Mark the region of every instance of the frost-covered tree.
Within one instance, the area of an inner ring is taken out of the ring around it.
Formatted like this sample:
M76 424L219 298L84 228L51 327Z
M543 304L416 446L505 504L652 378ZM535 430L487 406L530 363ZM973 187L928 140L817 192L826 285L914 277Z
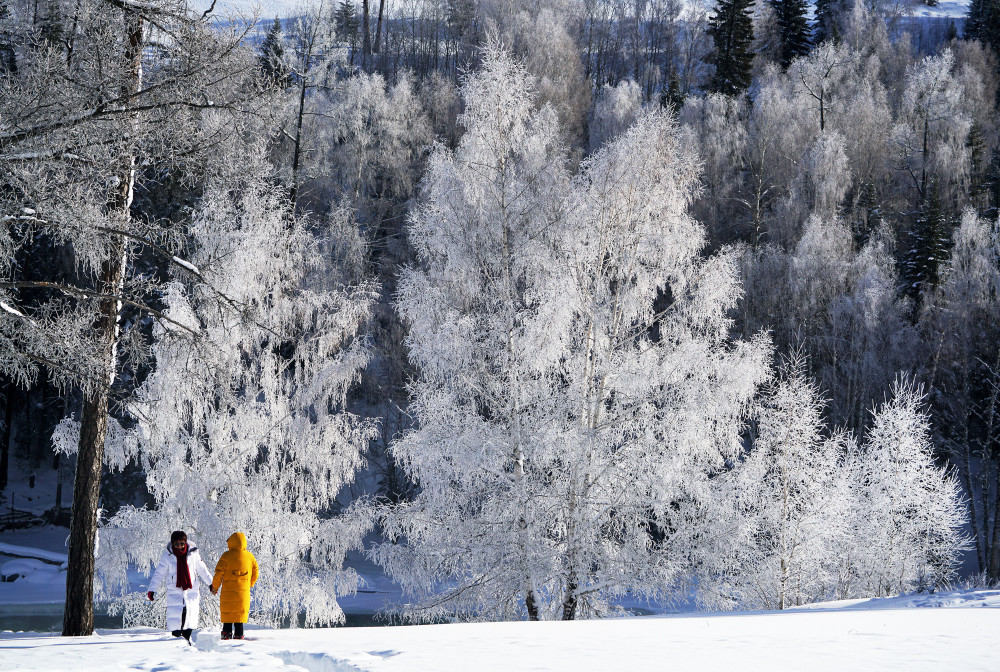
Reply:
M856 546L852 556L853 593L885 597L921 587L939 585L953 576L961 553L969 543L962 530L966 521L957 480L934 461L929 418L924 408L921 392L911 384L897 383L889 400L876 410L867 438L848 470L852 474L853 512L856 519Z
M533 111L523 71L495 48L464 88L466 133L454 154L438 149L427 176L425 200L410 224L422 265L404 276L399 307L412 327L408 344L419 371L412 408L419 425L392 448L421 489L413 503L386 512L385 527L399 543L386 543L373 554L416 600L403 613L416 619L452 615L483 618L573 619L607 612L609 599L627 593L663 597L683 565L686 535L670 535L678 500L696 497L710 472L738 450L741 419L767 368L767 340L730 343L728 311L739 296L731 256L701 260L704 232L685 212L695 188L696 162L680 143L674 122L662 113L647 115L583 163L580 176L570 185L550 110Z
M137 425L113 450L118 456L132 454L142 463L155 505L150 510L125 507L103 527L99 568L105 595L114 598L126 585L130 565L148 573L171 529L184 529L196 538L208 563L225 551L225 540L235 531L244 532L261 568L252 606L255 621L276 625L304 611L306 625L332 624L344 620L336 598L355 589L358 576L341 568L346 550L359 545L368 521L364 514L333 515L339 508L334 499L359 466L374 425L345 411L346 394L368 359L359 329L369 313L375 287L354 283L350 268L336 264L345 245L357 254L348 230L325 231L318 239L306 221L294 217L279 190L266 182L261 166L243 166L239 175L213 180L192 223L188 262L211 288L178 277L165 296L170 323L155 330L155 371L146 379L129 408ZM117 600L128 622L149 622L150 613L140 596L126 594Z
M454 152L437 146L425 177L423 203L413 216L408 230L422 265L402 276L398 308L409 325L410 358L420 369L410 410L421 427L394 444L392 452L422 489L417 501L393 513L383 524L391 536L406 535L406 545L383 545L376 556L409 593L431 600L426 610L429 619L442 612L474 613L488 606L492 615L512 617L525 610L537 619L540 606L530 574L532 564L528 504L530 489L524 453L531 443L521 424L521 409L539 403L537 379L544 367L543 322L535 313L561 310L557 303L542 303L557 264L553 240L565 222L564 202L569 183L553 110L533 111L526 71L495 45L490 45L482 68L463 85L465 134ZM460 586L436 596L440 578L461 577ZM488 529L474 549L466 545Z
M722 547L713 549L702 583L703 600L711 605L749 608L782 609L830 596L839 557L837 547L847 536L849 521L857 514L846 507L845 480L841 471L844 448L852 439L843 435L826 433L823 418L823 402L818 388L808 375L802 354L794 353L783 365L779 377L765 392L755 419L752 445L744 459L720 481L719 510L712 512L717 520L733 527L725 533Z
M3 342L0 368L16 383L27 386L43 371L63 391L78 389L83 397L70 541L64 635L89 635L92 631L92 575L102 457L110 412L132 389L134 379L120 379L119 373L143 360L146 349L143 325L163 315L152 303L158 279L156 266L176 263L171 252L183 229L182 221L134 212L137 194L152 177L159 181L185 170L196 173L214 162L205 150L243 127L245 102L258 92L252 56L242 46L235 24L228 30L216 30L175 2L125 3L88 0L75 4L60 41L43 45L19 44L31 57L19 59L16 76L11 71L0 79L0 246L4 251L0 265L0 331ZM23 262L31 246L41 241L62 252L64 264L26 267ZM11 23L22 37L34 34L28 5L18 5ZM230 115L227 123L206 119L207 112L222 109Z
M616 87L605 85L597 95L588 125L590 151L595 151L631 126L642 109L642 91L636 82L629 80L620 82Z
M926 57L908 71L892 138L904 184L912 189L918 204L929 198L931 185L935 184L942 198L952 199L968 178L969 162L967 140L972 121L963 104L964 86L953 74L954 56L950 49L945 49L940 55Z
M952 577L967 540L962 530L965 519L957 481L934 462L928 417L922 410L920 394L910 385L895 384L892 398L874 412L867 438L860 449L854 435L828 430L822 418L822 404L818 390L805 373L802 361L794 359L761 401L747 455L714 481L714 499L708 499L703 547L694 556L698 561L699 598L709 606L719 608L747 607L782 608L824 599L887 596L920 588L940 586Z
M1000 234L996 222L988 222L967 209L956 231L949 259L942 265L941 280L937 287L927 293L919 321L927 351L923 376L930 388L930 408L933 415L936 441L957 468L962 481L979 566L993 580L1000 576L1000 526L996 525L999 486L997 447L1000 437L1000 316L997 297L1000 292Z

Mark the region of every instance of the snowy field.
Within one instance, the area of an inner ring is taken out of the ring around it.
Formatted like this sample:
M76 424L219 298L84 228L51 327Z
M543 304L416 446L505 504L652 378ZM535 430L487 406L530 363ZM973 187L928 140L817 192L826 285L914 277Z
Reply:
M90 638L64 638L51 634L0 632L0 670L145 671L155 672L288 670L321 672L466 671L592 671L621 670L774 671L806 669L810 672L868 670L1000 671L1000 591L964 591L937 595L821 605L778 613L694 614L573 622L454 624L423 626L305 630L248 629L249 642L219 642L216 632L196 632L197 646L189 646L156 630L102 631Z
M220 642L215 630L197 632L195 648L153 629L100 630L90 638L63 638L54 633L20 632L19 622L31 623L30 614L61 613L64 572L59 571L66 529L50 527L0 535L0 571L25 573L13 582L0 582L0 613L8 630L0 631L0 670L103 672L130 670L188 672L197 670L354 672L504 670L593 671L658 669L710 671L781 670L837 671L870 670L1000 671L1000 591L961 591L878 600L826 603L782 612L694 613L576 622L458 624L306 630L271 630L248 627L249 642ZM382 607L386 598L398 599L398 590L371 566L354 557L367 582L363 593L342 603L348 614L371 613ZM136 575L134 590L145 590L142 576Z

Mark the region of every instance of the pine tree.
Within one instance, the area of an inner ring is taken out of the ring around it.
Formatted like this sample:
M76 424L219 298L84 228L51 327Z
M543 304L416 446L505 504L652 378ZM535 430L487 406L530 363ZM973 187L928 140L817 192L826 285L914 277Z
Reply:
M778 22L780 45L780 55L781 65L787 68L794 59L808 53L811 47L810 36L811 31L806 18L807 6L805 0L770 0L770 4L774 9Z
M988 195L987 200L987 206L984 215L988 220L996 220L1000 214L1000 149L994 149L992 160L989 165L986 171L985 184L985 189Z
M39 23L38 27L40 34L43 43L51 47L57 47L62 43L64 36L63 20L58 2L49 2L46 7L46 11L45 15L39 18Z
M970 164L968 195L971 202L979 213L983 213L989 204L989 171L990 167L988 150L980 125L974 123L970 129L966 144L969 154L969 166Z
M276 85L283 87L289 84L289 73L288 68L284 61L284 47L282 35L282 28L280 20L276 17L270 29L261 45L259 60L260 67L266 79Z
M10 18L10 11L6 2L0 0L0 77L9 74L16 77L17 71L17 62L15 50L15 45L12 34L8 27L8 23Z
M335 32L338 39L354 44L356 39L359 26L359 23L354 5L350 0L341 0L336 10L334 17Z
M932 182L910 236L911 246L904 260L904 276L907 281L907 291L914 297L921 295L938 282L940 264L947 259L950 235L949 219L940 195L940 190L936 182Z
M967 39L978 39L991 48L995 54L1000 54L1000 0L972 0L969 5L965 26L964 34Z
M833 39L837 39L837 29L835 17L835 4L836 0L817 0L815 4L814 44L819 44L827 40Z
M750 84L753 55L752 48L754 40L752 18L753 0L720 0L715 13L709 20L708 34L714 39L715 48L709 60L717 67L708 87L711 91L730 95L736 95L746 90Z

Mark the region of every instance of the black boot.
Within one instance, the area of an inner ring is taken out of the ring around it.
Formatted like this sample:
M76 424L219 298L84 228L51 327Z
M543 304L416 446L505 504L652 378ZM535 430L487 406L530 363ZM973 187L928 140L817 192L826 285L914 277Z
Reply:
M170 633L175 637L181 637L184 631L180 630L174 630Z
M181 631L184 638L190 643L193 630L194 629L187 628L189 629L184 629Z

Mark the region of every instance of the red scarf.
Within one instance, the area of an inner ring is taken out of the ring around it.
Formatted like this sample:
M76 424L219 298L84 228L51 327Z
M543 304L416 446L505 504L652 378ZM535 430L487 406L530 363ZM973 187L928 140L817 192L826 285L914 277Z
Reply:
M177 556L177 578L176 587L186 590L192 589L193 586L187 562L188 548L187 545L182 552L177 549L172 549L173 553Z

